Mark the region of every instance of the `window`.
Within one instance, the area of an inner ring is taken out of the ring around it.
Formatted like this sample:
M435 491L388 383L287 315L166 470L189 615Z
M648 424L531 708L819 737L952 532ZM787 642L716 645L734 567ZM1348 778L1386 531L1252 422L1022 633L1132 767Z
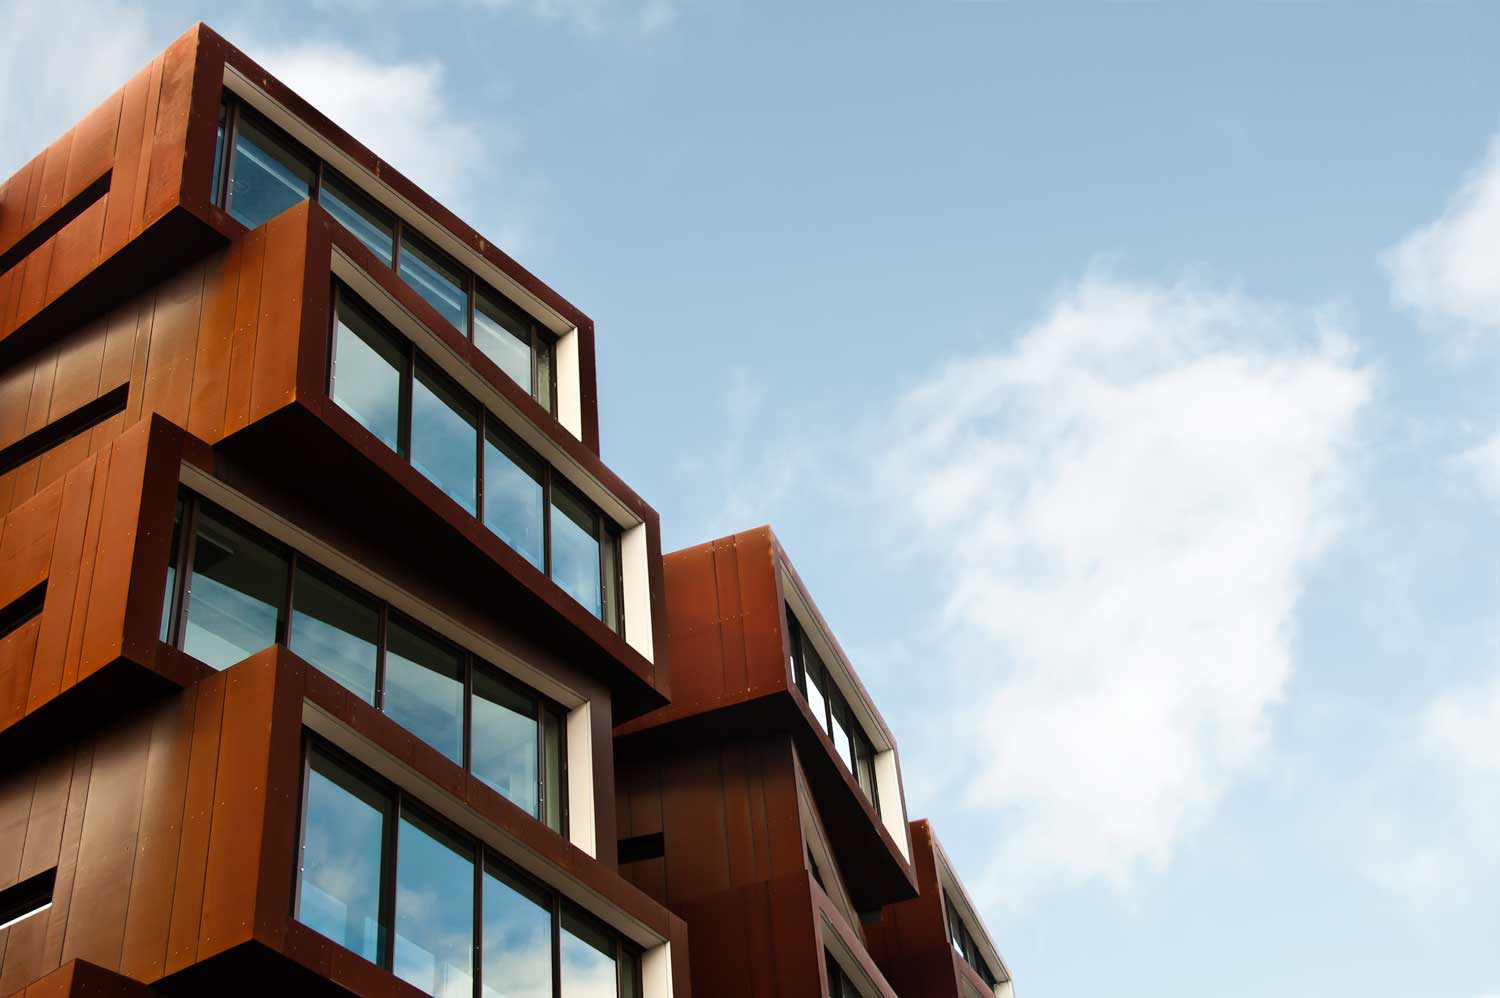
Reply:
M312 194L316 171L289 142L283 142L270 126L248 113L241 112L234 130L234 141L228 165L228 182L226 186L226 209L233 218L254 229Z
M828 998L861 998L853 983L830 952L825 950L825 969L828 982Z
M613 630L623 635L622 578L618 529L583 496L424 356L380 320L344 287L335 282L332 380L329 394L340 407L402 456L464 509Z
M394 259L395 235L394 217L356 187L334 171L325 167L318 200L331 216L368 248L388 267Z
M294 583L289 645L292 650L370 704L374 704L377 679L380 613L374 602L320 570L299 561Z
M412 394L411 459L412 465L472 515L477 509L476 482L478 435L477 405L423 359L417 363Z
M237 100L232 97L220 106L211 189L213 201L252 229L303 199L313 196L327 212L386 265L391 267L456 329L474 341L478 348L550 413L555 413L554 336L542 324L424 239L359 186L316 157Z
M384 710L394 720L455 762L463 765L464 717L463 657L448 644L428 634L418 626L393 617L389 623L385 667L385 687Z
M785 609L789 647L789 668L793 681L806 699L811 713L829 735L839 756L876 811L880 812L877 776L875 770L875 749L849 704L837 687L789 605Z
M467 278L454 263L429 244L414 235L403 233L398 266L400 276L444 318L455 328L467 334L468 295L466 290Z
M402 451L401 434L405 421L403 398L404 377L407 364L405 344L390 334L346 296L338 294L335 312L335 327L331 368L331 394L332 400L392 450Z
M486 432L484 460L484 525L540 570L544 568L544 482L546 470L542 463L502 431L492 428Z
M0 890L0 932L18 923L48 910L51 906L54 894L57 868L53 867L43 872Z
M566 835L564 708L335 575L187 492L178 503L168 584L163 606L163 638L221 670L283 639L293 651L555 831Z
M337 751L312 738L306 752L301 838L293 914L299 921L437 998L471 998L475 993L492 998L640 998L640 954L617 932L517 869L478 842L453 829Z
M381 890L394 810L388 797L322 752L310 752L305 790L302 845L294 917L370 962L381 962L386 946L384 926L390 921L382 912Z
M552 491L551 540L552 549L551 576L560 587L597 617L602 617L601 584L600 525L598 516L581 496L555 482Z
M952 901L945 892L944 898L952 945L960 957L974 969L989 987L993 988L998 982L980 953L978 946L968 928Z
M181 648L215 669L224 669L279 641L288 579L288 559L277 546L220 518L213 511L203 510L198 518L193 544L191 577L187 584Z
M411 808L403 807L397 849L393 970L398 977L438 998L472 998L473 987L474 887L473 846L452 835Z

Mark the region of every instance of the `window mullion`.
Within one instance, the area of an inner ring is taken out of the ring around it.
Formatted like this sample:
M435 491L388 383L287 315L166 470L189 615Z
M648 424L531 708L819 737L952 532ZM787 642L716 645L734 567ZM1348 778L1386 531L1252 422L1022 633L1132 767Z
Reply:
M375 700L374 705L377 710L384 710L385 670L386 662L386 648L388 637L388 626L389 604L381 600L377 621L376 677Z
M560 945L561 923L561 896L554 891L551 896L552 904L552 981L554 998L561 998L561 966Z

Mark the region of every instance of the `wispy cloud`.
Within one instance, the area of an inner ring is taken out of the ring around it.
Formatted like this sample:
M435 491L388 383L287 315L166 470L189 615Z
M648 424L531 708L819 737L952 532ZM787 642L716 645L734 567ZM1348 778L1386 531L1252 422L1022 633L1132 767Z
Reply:
M0 93L7 95L0 103L0 179L12 174L118 88L155 54L144 6L101 0L13 0L0 6Z
M1500 138L1493 140L1484 159L1469 173L1439 218L1409 234L1382 257L1391 279L1393 300L1415 310L1425 327L1448 335L1458 350L1470 350L1481 340L1500 336L1500 238Z

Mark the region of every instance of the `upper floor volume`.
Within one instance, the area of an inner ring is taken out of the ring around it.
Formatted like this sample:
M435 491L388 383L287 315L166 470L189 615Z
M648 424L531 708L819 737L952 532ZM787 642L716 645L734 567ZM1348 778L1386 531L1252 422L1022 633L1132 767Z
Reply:
M26 392L52 351L96 339L110 355L68 412L25 413L17 426L0 426L0 492L11 507L68 468L45 453L78 420L124 425L157 411L216 447L223 443L313 504L352 494L380 494L379 510L348 503L333 511L342 522L366 524L424 561L452 552L471 586L502 570L491 595L584 668L616 672L616 717L663 704L669 692L661 645L659 525L656 512L605 466L599 457L593 321L589 318L207 27L199 24L0 188L0 392ZM128 325L121 362L111 363L116 326Z

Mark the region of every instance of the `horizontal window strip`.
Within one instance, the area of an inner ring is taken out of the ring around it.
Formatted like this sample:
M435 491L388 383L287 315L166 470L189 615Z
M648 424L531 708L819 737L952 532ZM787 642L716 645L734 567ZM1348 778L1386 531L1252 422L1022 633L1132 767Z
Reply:
M103 197L109 190L113 170L107 171L19 240L7 251L0 255L0 275L8 272L43 244Z
M8 636L26 623L40 615L43 609L47 584L44 580L0 609L0 639Z
M0 891L0 932L21 921L48 909L52 903L56 879L57 867L52 868Z
M57 447L125 410L130 386L126 382L21 439L0 451L0 475L16 469L28 461Z

